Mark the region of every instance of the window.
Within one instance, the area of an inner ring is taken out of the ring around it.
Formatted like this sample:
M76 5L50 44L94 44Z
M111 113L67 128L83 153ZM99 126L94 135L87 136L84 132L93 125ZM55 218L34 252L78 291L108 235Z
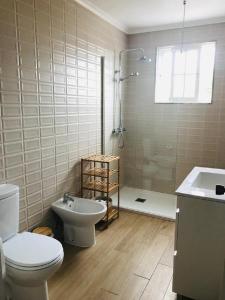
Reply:
M215 49L216 45L215 42L206 42L208 43L189 44L185 44L182 51L180 46L169 46L157 48L156 72L155 95L155 103L211 103L212 99L213 75L214 69Z

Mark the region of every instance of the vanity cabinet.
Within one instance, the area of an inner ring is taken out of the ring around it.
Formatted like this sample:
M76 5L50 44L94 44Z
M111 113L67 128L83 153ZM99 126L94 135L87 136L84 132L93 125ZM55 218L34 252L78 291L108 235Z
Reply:
M224 277L225 259L225 202L191 196L180 196L178 195L175 240L174 264L173 285L173 291L180 295L188 297L192 299L201 300L225 300L224 287L225 281Z

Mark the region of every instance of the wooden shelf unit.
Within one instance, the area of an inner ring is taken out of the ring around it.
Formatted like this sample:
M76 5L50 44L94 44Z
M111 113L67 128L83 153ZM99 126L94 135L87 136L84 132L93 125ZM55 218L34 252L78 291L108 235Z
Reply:
M83 184L83 189L89 190L92 191L107 193L107 192L111 193L114 190L118 188L118 184L116 183L109 183L109 186L106 185L108 184L102 181L94 180L96 181L90 181Z
M112 221L112 220L117 218L118 216L117 217L118 213L118 210L116 208L112 208L109 212L109 217L108 215L109 221L109 222ZM102 221L107 222L107 215L105 215L103 219L102 220Z
M92 168L94 169L90 169L83 172L83 175L94 176L96 177L107 178L107 170L103 168ZM117 168L116 170L113 169L109 171L109 176L113 176L112 175L117 173L118 172Z
M107 211L106 215L102 220L105 224L106 228L110 222L119 217L120 199L120 156L104 155L92 155L81 159L81 197L83 197L85 190L91 191L94 195L91 196L96 199L96 192L100 192L102 197L102 198L106 199ZM110 207L110 200L109 196L113 191L117 191L118 196L117 207ZM117 164L117 168L111 168L111 163Z
M93 162L108 163L109 163L113 161L119 160L120 158L119 156L105 155L92 155L86 158L84 158L82 159L88 161Z

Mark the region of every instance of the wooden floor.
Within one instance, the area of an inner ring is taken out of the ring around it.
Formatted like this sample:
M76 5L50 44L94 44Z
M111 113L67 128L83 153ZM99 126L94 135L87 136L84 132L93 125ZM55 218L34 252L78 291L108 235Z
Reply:
M145 300L172 300L176 299L176 295L172 291L171 287L172 271L172 263L174 236L174 223L138 214L122 211L119 220L114 221L109 228L101 232L97 232L97 244L93 247L86 249L80 249L64 244L65 256L64 262L61 268L53 277L49 282L49 292L50 300L119 300L134 300L138 299Z

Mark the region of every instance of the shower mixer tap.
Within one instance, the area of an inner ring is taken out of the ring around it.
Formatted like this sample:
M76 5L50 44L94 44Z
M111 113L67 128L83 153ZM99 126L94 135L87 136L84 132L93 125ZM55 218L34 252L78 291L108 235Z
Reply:
M122 133L126 131L126 128L122 127L120 127L116 129L113 129L112 133L114 134L118 134Z

